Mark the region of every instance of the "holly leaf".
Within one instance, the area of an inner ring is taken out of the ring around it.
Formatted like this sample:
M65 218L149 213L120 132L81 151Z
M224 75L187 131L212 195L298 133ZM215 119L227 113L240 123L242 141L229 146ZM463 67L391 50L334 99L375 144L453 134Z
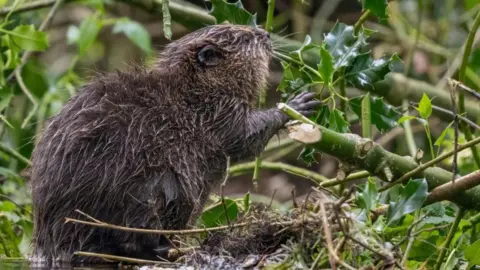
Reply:
M350 131L349 128L349 123L343 118L344 113L336 109L334 109L331 113L329 119L329 128L335 131L342 133L346 133Z
M33 25L20 25L11 31L10 30L8 34L13 41L13 43L22 49L32 51L44 51L48 46L48 42L46 33L36 30Z
M303 55L302 57L303 52L305 52L314 48L318 48L319 46L315 44L313 44L310 36L308 35L306 35L304 41L300 47L300 48L296 50L289 53L289 55L293 58L302 62L303 64Z
M312 120L317 124L326 127L328 127L330 116L331 113L329 108L328 105L324 104L319 107L316 115Z
M369 91L374 89L373 83L374 84L384 79L385 75L391 71L395 62L400 60L396 54L389 58L384 57L374 60L367 54L362 54L355 58L352 64L345 71L345 77L348 83L360 89Z
M224 0L209 0L212 4L212 8L209 13L213 15L216 19L218 24L223 23L221 22L227 21L233 24L249 25L256 27L256 14L253 15L246 10L240 0L234 3L229 3Z
M287 94L294 94L299 92L308 90L309 86L313 82L314 78L307 72L296 66L295 64L282 61L281 63L283 68L283 75L282 80L279 85L278 89Z
M115 23L113 29L113 33L124 33L130 40L147 54L151 54L151 39L150 35L146 29L139 23L131 20L127 18L119 20Z
M399 196L397 197L395 202L390 202L390 204L387 215L387 225L390 225L399 220L404 216L415 211L420 208L423 204L428 194L428 187L427 183L425 179L417 179L413 180L410 180L404 188L403 186L400 190Z
M371 112L372 122L381 133L385 132L398 125L397 121L400 119L401 113L395 110L391 105L384 103L383 98L375 97L370 96L371 106L370 105ZM353 112L360 118L362 114L361 109L361 103L365 96L361 96L354 98L350 99L349 102Z
M431 101L428 96L424 93L420 101L417 109L419 113L420 116L424 119L428 119L432 112L432 106Z
M332 30L326 35L324 40L326 48L330 53L333 58L334 67L336 71L338 68L351 65L356 57L360 54L362 49L367 45L366 39L368 36L370 34L364 31L360 31L356 37L354 34L354 27L341 23L336 23Z
M333 78L334 71L333 59L331 55L327 49L326 50L325 45L324 45L320 48L320 52L321 60L319 66L318 64L318 69L324 83L326 84L330 84Z
M375 207L378 201L377 196L378 195L376 187L375 179L371 177L369 177L367 183L366 183L364 188L358 193L357 204L360 208L364 209L367 214Z
M387 9L388 1L386 0L363 0L363 9L365 10L369 10L374 14L381 19L385 19L388 18Z

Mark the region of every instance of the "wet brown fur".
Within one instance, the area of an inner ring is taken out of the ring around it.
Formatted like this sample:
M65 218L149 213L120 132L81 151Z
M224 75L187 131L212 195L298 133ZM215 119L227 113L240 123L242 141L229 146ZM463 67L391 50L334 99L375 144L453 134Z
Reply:
M162 236L110 230L63 222L66 217L83 218L73 210L78 209L104 222L124 226L155 229L181 229L198 216L212 187L222 179L228 155L234 161L253 157L262 151L267 142L289 119L277 109L259 111L253 109L259 90L265 85L272 48L266 33L262 30L241 26L222 25L203 28L169 44L161 54L154 68L149 71L140 69L97 77L81 89L49 123L33 154L31 172L31 185L33 197L34 221L33 257L53 261L89 262L89 259L73 256L74 251L86 251L157 260L158 249L168 244ZM213 66L204 66L198 59L197 53L207 45L214 46L221 56L221 60ZM303 104L311 98L292 100L291 105L306 113L312 108Z

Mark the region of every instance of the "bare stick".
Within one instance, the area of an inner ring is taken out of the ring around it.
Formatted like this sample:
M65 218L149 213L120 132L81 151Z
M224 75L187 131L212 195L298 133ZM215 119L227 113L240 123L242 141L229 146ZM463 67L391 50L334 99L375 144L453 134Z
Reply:
M224 188L228 179L229 175L230 162L230 158L228 155L227 159L227 163L225 177L223 182L220 187L221 199L224 210L225 217L227 222L227 225L230 226L230 220L228 214L227 208L224 197Z
M464 176L457 179L453 182L449 182L437 187L431 191L426 200L424 204L429 204L451 198L457 195L461 192L467 190L476 186L480 184L480 170L476 171Z
M173 266L177 264L173 263L160 261L147 260L139 259L128 257L119 256L107 254L88 252L77 251L77 252L73 253L78 256L82 256L93 257L102 258L106 260L119 261L130 262L140 264L152 264L166 266Z
M70 218L66 218L64 223L69 223L69 222L87 225L95 227L105 228L118 230L139 233L159 234L164 235L183 235L196 234L205 232L220 231L229 229L246 227L250 225L257 224L261 224L261 221L256 221L233 224L230 226L221 226L208 228L204 228L183 230L165 230L145 229L135 228L123 226L115 225L103 222L92 222ZM290 226L299 223L294 221L290 221L286 222L278 222L272 223L272 225L281 226Z

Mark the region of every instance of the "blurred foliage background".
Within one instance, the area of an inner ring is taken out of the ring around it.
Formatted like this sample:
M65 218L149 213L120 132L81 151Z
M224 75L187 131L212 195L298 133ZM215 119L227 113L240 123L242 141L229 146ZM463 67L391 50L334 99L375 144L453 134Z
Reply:
M171 9L171 34L163 26L161 0L135 0L21 1L1 0L0 5L1 26L0 87L0 254L9 257L21 257L27 250L32 228L28 179L23 171L28 165L31 152L48 118L56 114L76 91L77 87L99 73L123 70L136 65L151 65L160 49L172 39L176 39L208 23L200 18L209 11L212 3L199 0L169 2L182 8ZM434 102L446 103L431 94L448 88L448 78L456 77L463 53L462 48L480 8L480 0L400 0L389 2L387 19L370 16L363 26L374 31L369 39L371 54L374 59L397 54L404 62L375 94L384 94L384 99L402 113L408 111L408 103L402 103L403 98L417 103L425 92ZM272 28L281 50L288 52L298 49L308 35L314 44L321 44L337 21L352 26L360 19L365 1L345 0L276 0ZM259 188L250 197L285 208L291 206L292 190L295 186L296 196L305 196L312 185L312 181L286 171L261 169L259 177ZM424 151L424 160L430 160L436 155L453 149L454 130L452 125L453 115L435 110L431 117L427 116L429 130L427 134L422 123L412 121L411 128L415 145ZM287 136L283 133L273 139L262 158L267 161L279 161L314 171L328 178L336 177L338 160L325 154L309 165L301 159L302 146L298 144L277 145ZM384 133L375 128L371 137L390 151L402 156L411 154L403 126L397 126ZM476 32L463 83L471 89L480 89L480 32ZM271 73L265 106L272 107L282 98L282 92L277 89L284 79L284 66L275 58L271 64ZM252 175L250 170L247 174L231 175L225 191L232 198L241 197L248 191L252 191ZM256 15L258 25L265 25L268 8L268 1L243 0L244 9ZM469 149L458 154L458 172L463 175L478 169ZM477 123L480 118L480 102L467 95L466 116ZM353 133L362 134L360 121L352 111L343 110ZM441 243L446 236L446 230L434 236L428 234L430 248ZM347 85L345 96L352 99L365 93L352 85ZM438 223L451 224L456 207L452 206ZM448 159L438 166L452 170L452 159ZM460 132L459 144L468 140ZM418 245L419 262L423 259ZM343 102L337 98L338 105Z

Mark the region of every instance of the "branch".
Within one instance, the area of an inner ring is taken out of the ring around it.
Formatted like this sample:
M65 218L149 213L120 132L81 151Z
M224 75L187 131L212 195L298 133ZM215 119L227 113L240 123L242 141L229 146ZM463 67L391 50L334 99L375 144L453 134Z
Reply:
M362 151L363 147L366 143L371 141L354 134L341 134L321 126L316 125L322 132L321 140L311 145L320 151L333 156L344 162L356 167L364 169L383 180L389 182L394 179L402 179L403 176L408 174L408 178L413 177L422 178L426 178L430 191L452 180L452 173L437 167L428 167L440 160L419 166L411 157L403 157L393 153L389 152L379 145L374 143L369 151ZM480 185L466 191L462 192L450 200L464 207L470 209L480 209ZM480 142L480 137L475 140L458 147L458 151ZM289 110L285 110L289 106L281 105L285 112L293 119L301 121L301 118L295 118L295 114L291 114ZM454 153L446 153L438 158L444 158Z
M462 145L457 148L456 150L445 153L423 164L408 172L407 172L396 180L392 182L381 188L380 189L379 191L383 191L397 184L404 182L408 180L415 175L432 166L450 157L456 153L454 152L459 152L480 143L480 137L477 138Z
M424 205L427 205L436 202L453 198L459 193L470 189L480 184L480 170L476 171L455 180L455 182L449 182L437 187L431 191L426 200Z
M74 252L74 255L81 256L94 257L101 258L107 260L119 261L135 263L140 264L151 264L165 266L174 266L178 264L162 261L145 260L127 257L105 254L89 252L76 251L78 252Z
M34 10L45 8L53 5L57 1L55 0L45 0L43 1L36 1L25 4L15 9L12 13L12 14ZM4 16L8 14L12 9L12 7L11 6L0 9L0 16Z

